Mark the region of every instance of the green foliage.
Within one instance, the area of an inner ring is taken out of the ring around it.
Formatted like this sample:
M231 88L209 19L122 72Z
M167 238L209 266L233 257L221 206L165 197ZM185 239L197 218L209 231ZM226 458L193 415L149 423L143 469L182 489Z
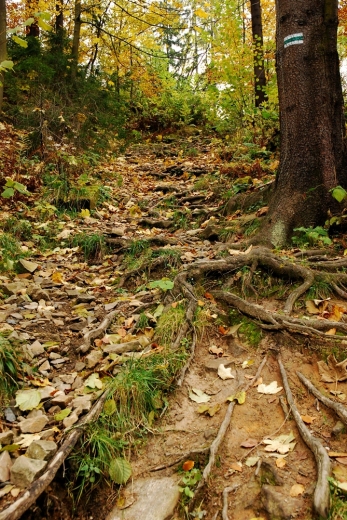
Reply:
M313 246L330 245L332 244L332 242L328 235L328 231L320 226L314 227L316 228L311 227L305 228L306 227L295 228L293 231L297 233L292 238L293 243L298 246L301 247Z
M336 481L330 477L328 479L329 483L331 504L328 519L331 520L345 520L347 517L347 503L346 492L338 488Z
M23 184L20 183L9 178L8 177L4 186L4 191L0 195L4 198L10 198L14 196L16 192L29 196L31 195Z
M235 325L241 323L239 330L238 328L238 333L245 337L248 343L253 347L257 347L261 340L263 336L261 328L251 320L241 315L236 309L232 309L229 313L230 321L231 325Z
M147 284L149 288L153 289L155 288L159 288L163 291L165 292L174 288L174 282L166 278L162 278L164 279L153 281L152 281Z
M19 380L22 376L22 367L21 358L18 349L13 346L12 344L4 335L0 334L0 405L3 406L6 400L10 398L19 385Z
M179 304L175 308L171 307L159 317L156 328L156 332L155 337L157 342L165 346L171 346L172 343L179 329L183 324L185 320L185 309L183 305Z
M97 233L89 234L84 232L78 234L73 237L72 243L73 247L79 246L83 253L86 260L96 260L101 261L106 251L106 244L104 235L101 233Z
M15 269L17 265L17 261L21 258L23 258L27 255L21 249L20 245L12 235L8 233L2 233L0 236L0 271L11 271Z
M194 467L189 471L185 472L185 476L180 480L181 485L183 486L179 486L179 491L184 494L186 499L188 499L188 500L194 496L194 492L193 490L198 482L201 480L202 476L200 469Z
M31 239L33 230L32 224L28 220L22 219L18 217L11 216L7 220L3 222L2 226L4 231L9 233L17 239L22 240L27 240Z
M141 313L136 324L136 330L144 330L149 324L149 320L145 313Z
M347 196L347 193L345 189L340 186L338 186L330 190L330 191L333 197L334 198L339 202L341 203Z

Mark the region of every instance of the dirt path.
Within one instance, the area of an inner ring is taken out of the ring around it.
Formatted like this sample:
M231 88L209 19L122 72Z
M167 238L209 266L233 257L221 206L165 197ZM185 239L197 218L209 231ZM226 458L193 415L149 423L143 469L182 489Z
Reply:
M326 450L330 450L334 478L341 483L347 482L347 435L336 414L318 402L299 380L296 372L300 370L322 393L342 404L347 394L347 384L332 359L319 372L317 362L334 353L338 361L346 358L345 319L347 308L341 298L316 301L304 292L316 282L308 267L322 261L320 253L313 252L303 264L297 250L283 252L278 260L257 247L240 254L238 245L255 232L265 211L258 208L226 214L226 186L241 182L243 177L222 176L224 165L210 140L195 142L200 151L195 158L182 158L179 153L168 159L168 145L140 146L106 166L108 174L123 180L112 187L113 199L76 220L55 221L61 244L56 250L33 254L23 276L1 278L2 292L8 296L1 304L1 330L18 343L37 369L25 376L26 389L51 388L46 398L40 398L47 424L27 433L38 438L26 438L19 423L35 415L30 407L21 411L11 403L2 430L15 432L10 444L17 446L12 462L25 452L22 441L49 439L59 447L104 391L107 378L121 374L126 357L154 359L169 347L186 354L169 383L171 393L161 392L157 412L145 420L134 415L133 429L141 431L139 437L132 432L124 434L123 458L130 459L133 479L174 477L188 491L181 493L173 518L235 519L239 520L287 518L314 519L313 503L318 471L313 453L303 441L288 405L284 390L261 393L258 386L275 382L284 387L277 359L279 351L298 410L308 428ZM83 498L72 515L72 503L66 499L65 471L60 467L56 478L33 507L22 515L22 519L105 519L115 505L127 507L129 498L124 490L104 484L96 489L87 504ZM210 473L200 480L231 400L236 403ZM85 260L80 253L90 242L74 247L70 239L78 232L105 238L94 243L95 251ZM4 511L24 495L20 487L14 483L3 497L0 506ZM346 505L341 498L333 496L334 519L346 518ZM332 267L344 282L343 262L331 252ZM242 397L238 392L251 382L266 355L263 371ZM221 290L238 295L232 306L220 296ZM76 458L66 462L67 471L76 471ZM224 381L218 373L221 363L227 368ZM266 171L254 186L265 186ZM83 406L70 404L78 397L84 399ZM175 316L165 323L163 316L169 311ZM332 285L340 282L334 273L329 280ZM188 363L191 347L195 346L194 358ZM10 408L15 414L15 420L8 419ZM277 271L285 271L285 282ZM81 471L74 485L80 485ZM335 340L325 336L340 334ZM326 381L329 370L333 382ZM290 300L292 288L297 296ZM91 489L86 484L83 494ZM178 380L181 385L172 391Z

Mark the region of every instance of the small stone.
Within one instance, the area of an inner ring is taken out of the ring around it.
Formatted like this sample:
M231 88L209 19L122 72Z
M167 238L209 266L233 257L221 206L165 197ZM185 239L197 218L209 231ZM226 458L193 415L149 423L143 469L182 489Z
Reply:
M9 445L13 443L13 439L14 435L12 431L7 431L0 434L0 445L4 446Z
M71 403L73 399L73 395L66 395L62 393L62 394L57 395L51 400L51 404L60 406L61 408L65 408Z
M42 416L43 414L43 413L42 409L32 409L28 414L26 418L29 419Z
M87 294L83 294L83 293L78 295L76 300L76 304L83 303L89 303L95 300L95 296Z
M92 368L98 364L103 358L103 354L101 351L95 350L86 356L86 358L87 364L89 368Z
M345 424L340 421L337 421L332 430L332 435L337 436L345 431L346 427Z
M71 388L74 390L79 388L82 387L83 383L83 378L78 376L75 380L74 383L73 383Z
M61 357L61 355L53 351L51 353L50 351L49 358L50 360L54 360L62 358Z
M52 427L52 429L44 430L40 435L40 440L45 440L51 437L55 437L54 436L56 432Z
M44 348L38 340L35 341L35 342L31 344L28 348L29 353L33 356L31 357L36 357L40 355L45 353L45 349Z
M47 462L40 460L33 459L29 458L24 455L20 455L16 460L10 470L11 476L11 482L15 485L22 489L28 487L43 471L47 464Z
M281 493L274 488L274 486L264 484L261 489L261 498L264 509L268 512L270 518L278 520L289 520L294 517L292 517L292 513L297 509L298 501Z
M55 366L60 365L66 362L67 361L69 360L65 358L58 358L60 359L51 360L51 364Z
M81 412L80 413L89 411L91 408L92 403L91 400L91 396L89 395L84 395L86 396L81 396L77 397L71 401L71 404L72 408L79 409L77 410Z
M86 364L82 362L78 361L80 362L76 362L75 366L75 370L78 372L82 371L86 366Z
M23 259L19 259L19 262L26 272L33 274L38 268L39 266L39 264Z
M10 470L12 466L12 461L8 451L5 451L0 454L0 482L6 482L10 480Z
M51 415L55 415L59 413L61 410L60 406L56 405L53 406L52 406L48 409L48 413Z
M38 440L32 442L26 452L26 456L32 459L43 460L47 461L56 453L57 449L57 444L52 441L42 440Z
M75 372L76 373L70 374L60 375L60 378L64 383L72 385L76 379L77 373Z
M63 420L63 425L65 428L69 428L78 421L79 417L79 416L76 410L74 410L70 415Z
M41 415L41 416L25 419L19 423L19 427L22 433L38 433L42 431L48 422L48 418L44 415Z
M41 395L41 400L46 400L52 398L53 395L56 390L56 388L52 386L45 386L47 387L42 387L38 389Z
M50 363L49 363L47 359L42 365L41 364L38 370L41 374L43 374L51 369Z
M206 370L211 371L217 371L220 364L223 363L225 367L229 366L233 363L233 359L232 359L224 357L223 358L209 359L203 363Z
M7 422L16 422L16 416L12 410L12 409L8 407L8 408L5 409L4 414L5 412L5 417Z

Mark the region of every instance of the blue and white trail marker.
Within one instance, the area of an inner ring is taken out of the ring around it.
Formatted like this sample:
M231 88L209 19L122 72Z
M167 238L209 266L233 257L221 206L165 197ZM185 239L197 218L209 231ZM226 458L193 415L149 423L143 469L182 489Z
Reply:
M286 36L284 39L284 48L294 45L303 44L303 33L297 33Z

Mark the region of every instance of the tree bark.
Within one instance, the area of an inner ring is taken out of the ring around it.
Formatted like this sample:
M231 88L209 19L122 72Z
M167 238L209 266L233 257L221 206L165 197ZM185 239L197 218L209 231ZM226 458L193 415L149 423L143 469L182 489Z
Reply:
M347 186L346 138L342 91L337 48L338 0L276 0L277 27L276 42L277 51L276 62L279 95L281 140L279 169L274 193L265 225L262 230L262 242L268 240L272 245L281 247L289 241L294 228L301 226L308 227L324 224L329 209L333 209L336 203L328 191L338 185Z
M262 105L267 99L266 88L266 78L264 62L263 41L262 14L260 0L251 0L251 9L252 31L253 44L254 64L254 78L255 100L255 106L258 107Z
M76 80L78 66L79 52L80 41L81 27L82 24L81 19L81 0L75 0L74 22L73 39L71 57L72 57L71 72L71 76L72 80Z
M6 0L0 0L0 63L6 60L7 56L6 31ZM0 73L0 113L1 113L3 101L4 81L4 74Z

